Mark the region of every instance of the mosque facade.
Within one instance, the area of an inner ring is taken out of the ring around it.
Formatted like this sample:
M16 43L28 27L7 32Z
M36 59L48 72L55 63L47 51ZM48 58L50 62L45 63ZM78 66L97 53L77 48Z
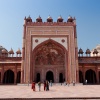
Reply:
M78 51L77 37L76 24L76 19L70 16L68 18L66 22L64 22L62 17L60 16L58 17L57 22L53 22L53 20L51 16L48 17L46 22L43 22L41 17L40 16L35 20L37 21L33 22L31 17L29 16L27 19L26 16L24 20L23 31L23 43L22 50L18 49L16 52L16 57L14 56L14 52L12 47L10 51L7 51L4 47L0 46L0 83L3 84L7 84L28 83L32 83L32 81L39 82L39 81L43 82L44 80L48 80L48 81L52 80L55 83L61 83L65 81L66 82L70 83L74 81L77 83L84 83L86 79L88 83L93 84L99 84L100 82L100 58L99 53L97 48L96 48L91 51L87 49L84 56L84 51L80 48Z

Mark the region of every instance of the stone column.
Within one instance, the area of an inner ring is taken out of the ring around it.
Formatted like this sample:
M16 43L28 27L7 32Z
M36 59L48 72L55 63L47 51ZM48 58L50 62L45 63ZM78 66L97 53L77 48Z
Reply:
M97 83L99 83L99 75L98 66L96 66L96 75Z
M84 65L82 66L83 68L83 84L85 81L85 72Z
M15 63L15 67L14 76L14 84L16 84L17 74L17 65Z
M4 65L2 65L2 69L1 76L1 82L3 85L3 81L4 73Z

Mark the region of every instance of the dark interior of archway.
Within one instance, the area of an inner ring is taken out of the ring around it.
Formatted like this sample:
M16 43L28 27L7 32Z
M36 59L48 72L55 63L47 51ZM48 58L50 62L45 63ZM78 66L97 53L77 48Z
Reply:
M46 80L48 80L50 82L51 79L53 83L54 82L54 78L53 73L52 71L48 71L46 74Z
M36 83L37 82L41 81L40 80L40 73L37 73Z
M7 70L4 74L3 83L6 84L13 84L14 82L14 72L10 70Z
M86 71L85 78L86 79L88 84L95 84L97 82L96 77L96 75L94 71L90 69L91 70Z
M20 70L17 74L17 78L16 83L20 83L21 75L21 73Z
M99 72L99 84L100 82L100 70Z
M83 83L83 76L82 71L79 71L79 82L82 83Z
M63 74L61 72L59 75L59 82L62 83L63 81Z

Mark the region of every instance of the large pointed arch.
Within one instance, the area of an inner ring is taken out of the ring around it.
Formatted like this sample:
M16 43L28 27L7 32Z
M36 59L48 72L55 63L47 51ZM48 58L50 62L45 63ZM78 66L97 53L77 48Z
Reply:
M92 84L96 83L97 82L95 70L94 72L92 69L88 69L90 70L87 70L85 74L85 78L87 81L87 83Z
M9 69L10 70L8 70L4 73L3 82L3 83L8 84L14 84L14 72L13 71Z
M39 52L40 50L44 51L42 53L46 51L44 50L42 50L45 46L47 46L46 49L47 51L47 49L51 50L49 53L56 57L57 58L58 58L57 55L60 57L58 54L62 55L61 56L61 58L60 63L63 64L64 67L68 66L68 62L67 64L68 60L68 53L65 47L59 43L51 39L49 39L41 43L34 48L32 52L31 70L30 69L31 73L31 80L33 81L35 78L36 80L35 76L34 72L35 74L35 69L34 71L32 70L36 68L35 67L36 64L40 64L38 63L36 63L36 59L37 57L41 57L41 53L39 55ZM44 63L40 65L43 65L41 66L46 65L56 65L56 61L54 59L53 63L49 58L49 60L47 63L45 59L44 62L45 60L45 65ZM48 57L49 55L48 59L51 55L47 54ZM44 57L44 55L46 53L42 54ZM63 76L67 76L69 75L65 75ZM58 62L60 61L58 60L57 60ZM39 61L38 59L37 61ZM38 55L40 56L37 56ZM58 64L59 66L59 63ZM66 80L67 82L67 79Z

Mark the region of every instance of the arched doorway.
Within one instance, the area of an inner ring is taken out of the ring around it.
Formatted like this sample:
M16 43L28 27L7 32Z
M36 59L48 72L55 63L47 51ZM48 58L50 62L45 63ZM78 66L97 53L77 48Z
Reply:
M37 73L36 80L36 82L39 82L40 80L40 73Z
M79 82L82 83L83 83L83 76L82 71L79 71Z
M87 70L85 74L85 78L87 81L87 83L92 84L97 82L96 77L96 75L94 71L90 69L91 70Z
M100 70L99 72L99 84L100 82Z
M20 83L21 74L20 70L18 73L17 71L17 78L16 83Z
M53 73L52 71L48 71L46 74L46 80L48 80L50 82L51 79L53 83L54 82L54 78Z
M4 73L3 82L3 83L7 84L11 84L14 83L14 72L12 70L8 70Z
M62 83L63 81L63 74L61 72L59 75L59 82Z

